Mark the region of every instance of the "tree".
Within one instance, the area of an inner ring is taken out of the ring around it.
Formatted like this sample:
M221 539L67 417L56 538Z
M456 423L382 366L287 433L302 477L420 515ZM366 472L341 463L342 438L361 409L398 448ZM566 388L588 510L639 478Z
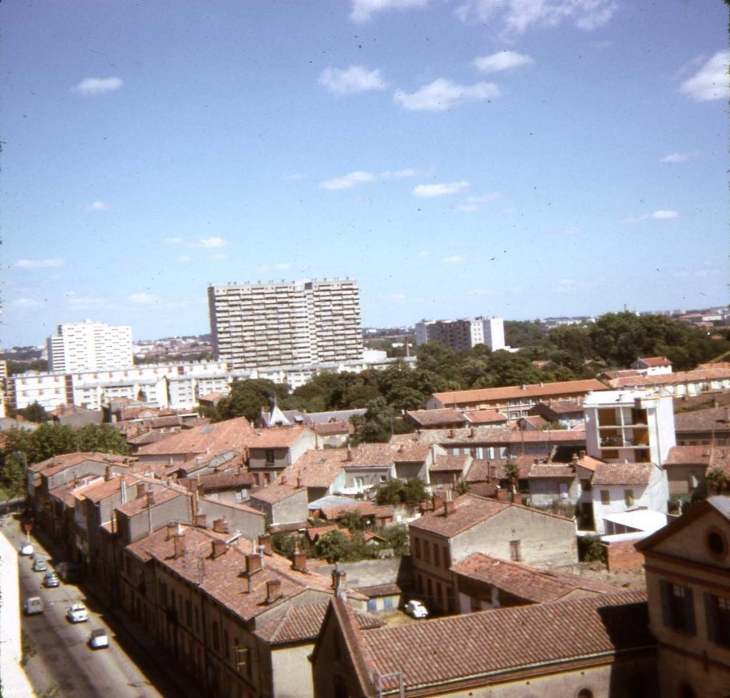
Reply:
M4 450L6 454L20 451L25 452L28 466L58 455L77 451L75 433L70 426L47 423L32 432L21 432L16 429L12 429L7 433Z
M407 481L404 486L402 495L404 504L411 509L415 509L420 504L429 498L429 494L423 481L419 478L414 478Z
M49 416L45 408L36 401L24 409L18 411L27 421L40 424L49 421Z
M271 539L272 549L276 552L285 557L290 557L294 554L296 547L296 537L286 532L277 532L272 535Z
M368 523L367 521L359 511L348 511L340 517L339 525L347 529L352 533L366 530Z
M510 460L505 466L505 472L507 476L509 482L510 490L512 494L516 494L518 490L519 474L519 468L516 462Z
M25 480L25 455L20 450L9 454L5 459L5 463L0 470L0 481L7 500L18 498L24 495L26 485Z
M395 555L400 556L408 554L409 550L409 535L406 526L402 525L394 525L386 527L379 532L379 535L386 540L391 548L393 548Z
M721 494L726 487L728 483L727 477L723 470L719 468L715 468L706 473L706 482L708 490L708 494L711 496Z
M262 407L268 408L271 400L275 398L282 402L286 401L288 394L288 386L275 383L265 379L257 379L241 380L237 379L232 385L229 395L221 399L218 404L216 421L222 421L244 416L250 421L256 420L260 414Z
M375 442L383 443L388 442L393 433L395 414L393 409L382 396L368 403L367 410L364 415L354 415L351 420L355 427L355 431L351 438L352 444L357 445L364 442L370 443Z
M404 504L411 509L415 508L421 503L429 498L429 494L424 482L419 478L414 478L405 482L396 479L383 484L378 487L375 494L376 502L380 505L390 505L395 506Z
M394 479L379 486L374 494L378 505L388 505L395 506L402 503L402 494L403 484L400 480Z
M76 446L79 451L94 451L112 453L120 455L129 455L130 449L124 437L115 429L110 426L89 424L79 429L76 433Z
M361 549L363 547L363 542L362 538L349 540L344 532L339 530L335 530L327 533L320 537L315 546L315 553L317 557L324 558L330 564L338 562L351 562L366 557L365 551Z

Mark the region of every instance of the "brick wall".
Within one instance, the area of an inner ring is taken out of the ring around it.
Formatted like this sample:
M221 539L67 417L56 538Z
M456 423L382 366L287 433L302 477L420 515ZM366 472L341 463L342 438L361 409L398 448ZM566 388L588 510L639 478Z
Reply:
M636 541L628 541L616 542L603 545L606 549L606 563L609 571L640 569L643 565L644 559L643 555L637 552L634 546Z

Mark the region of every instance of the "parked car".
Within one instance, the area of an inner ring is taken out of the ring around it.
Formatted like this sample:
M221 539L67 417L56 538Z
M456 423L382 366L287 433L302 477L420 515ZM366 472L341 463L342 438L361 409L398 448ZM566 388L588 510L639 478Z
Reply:
M66 616L68 620L72 623L86 622L89 618L89 614L87 609L83 603L79 602L75 602L69 606Z
M109 638L106 630L102 628L93 629L89 638L89 646L93 649L109 648Z
M404 609L406 614L410 616L415 619L420 619L427 618L429 614L427 608L420 602L415 600L411 600L406 604Z
M38 572L44 572L48 570L48 565L46 559L38 557L35 557L33 564L33 571Z
M50 588L54 588L59 586L60 582L58 577L55 572L48 572L43 579L43 586Z
M20 555L25 556L30 556L34 554L34 549L32 544L28 543L21 544L19 551Z
M26 615L30 615L42 613L44 609L44 605L42 599L36 596L27 598L24 605L24 610Z

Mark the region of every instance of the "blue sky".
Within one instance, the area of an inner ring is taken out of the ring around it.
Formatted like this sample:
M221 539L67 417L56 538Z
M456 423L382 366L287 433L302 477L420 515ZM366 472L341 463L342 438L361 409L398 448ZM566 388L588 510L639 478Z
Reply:
M349 276L360 281L363 325L384 326L483 314L515 319L637 310L704 307L728 302L728 168L727 7L719 0L343 0L260 2L132 2L128 0L48 0L42 3L0 3L3 143L0 202L2 213L2 347L42 343L58 323L88 319L132 326L134 339L209 332L207 284Z

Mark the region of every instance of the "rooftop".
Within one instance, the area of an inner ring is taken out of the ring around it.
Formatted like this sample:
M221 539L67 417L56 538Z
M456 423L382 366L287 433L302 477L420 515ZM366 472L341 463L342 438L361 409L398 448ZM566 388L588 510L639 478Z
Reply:
M593 391L600 391L607 390L607 386L595 379L533 384L522 386L513 386L483 389L434 393L433 397L437 398L443 405L452 404L485 402L521 398L534 398L575 394L583 394Z
M225 450L241 450L247 447L255 433L245 416L234 419L198 427L181 432L161 441L143 446L139 450L139 457L152 456L180 455L213 453Z
M599 463L595 469L592 481L593 486L607 485L635 485L644 486L648 485L657 466L652 463Z

